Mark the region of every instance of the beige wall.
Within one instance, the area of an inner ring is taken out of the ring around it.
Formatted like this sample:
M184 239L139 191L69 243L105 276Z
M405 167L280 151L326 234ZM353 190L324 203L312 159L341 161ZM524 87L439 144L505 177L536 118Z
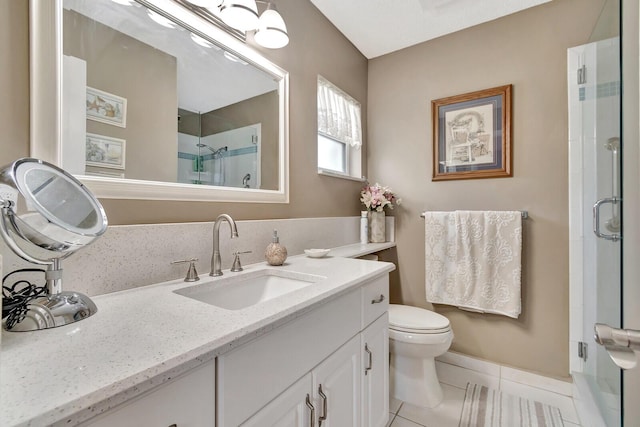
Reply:
M278 104L279 100L278 91L276 90L206 113L202 115L202 135L206 136L234 129L259 123L261 124L261 184L260 189L278 190L278 156L279 152L278 135Z
M0 165L4 165L18 158L28 156L29 152L29 39L26 24L28 20L28 2L24 1L0 0L0 95L0 158Z
M87 61L87 86L127 98L126 127L124 128L87 119L87 132L126 140L125 178L175 182L177 178L177 109L178 102L177 85L177 62L176 58L74 11L64 9L64 53ZM90 171L110 171L105 169L90 167ZM148 148L151 141L154 149Z
M443 305L435 308L451 320L455 335L453 350L496 362L560 377L568 376L568 191L567 187L568 135L566 48L587 42L603 4L602 0L557 0L550 3L372 60L369 65L369 171L372 178L398 191L405 204L397 212L397 252L386 256L398 259L398 271L393 277L392 301L426 307L424 260L424 225L418 215L425 210L529 210L524 232L523 313L517 321L496 315L474 314ZM513 83L513 178L432 182L432 145L431 100L498 86Z
M102 200L111 224L205 221L212 220L220 213L229 213L236 219L255 219L357 215L360 209L359 202L360 183L317 175L316 132L317 127L316 108L316 75L321 74L339 86L362 103L365 117L367 101L367 60L323 16L310 2L297 0L278 0L278 9L285 18L291 40L287 47L277 50L258 48L265 56L290 73L290 204L268 204L113 200ZM7 122L2 131L12 138L3 138L0 164L28 154L28 109L16 107L15 102L26 102L28 95L28 18L26 1L0 0L0 27L5 35L0 40L0 58L11 52L10 60L18 63L0 68L0 87L9 87L11 96L0 97L3 110L11 111L11 121L3 114L0 120Z

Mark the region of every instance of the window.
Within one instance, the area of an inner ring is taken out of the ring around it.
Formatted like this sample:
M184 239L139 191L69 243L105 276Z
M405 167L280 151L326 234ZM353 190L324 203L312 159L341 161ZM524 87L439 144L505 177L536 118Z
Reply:
M318 130L318 173L358 180L362 180L361 155L362 138L361 109L360 103L337 87L322 77L318 75L317 92Z

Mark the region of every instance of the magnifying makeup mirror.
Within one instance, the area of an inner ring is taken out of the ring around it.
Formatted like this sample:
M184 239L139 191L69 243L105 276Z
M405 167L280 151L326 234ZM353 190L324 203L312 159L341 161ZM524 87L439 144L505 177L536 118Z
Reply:
M45 295L28 300L11 322L5 322L6 329L13 331L27 331L57 327L81 320L95 313L98 309L89 297L77 292L62 292L62 274L61 261L75 252L91 243L107 230L107 219L103 207L88 189L70 174L52 164L33 158L22 158L0 169L0 233L10 249L23 259L31 263L47 266L45 277L47 291Z

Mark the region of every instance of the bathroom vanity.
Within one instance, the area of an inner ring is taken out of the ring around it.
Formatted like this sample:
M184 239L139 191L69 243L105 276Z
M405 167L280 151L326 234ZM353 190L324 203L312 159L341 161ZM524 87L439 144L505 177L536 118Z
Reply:
M204 277L195 285L178 280L100 296L94 299L99 308L98 314L79 323L45 331L22 333L2 333L0 399L0 425L173 426L295 425L356 426L385 426L388 418L388 273L396 267L392 264L333 257L315 259L295 255L282 267L270 267L262 263L249 265L240 273L225 272L221 278ZM314 283L237 310L223 309L192 294L200 289L241 286L252 276L278 273L283 277L313 277Z

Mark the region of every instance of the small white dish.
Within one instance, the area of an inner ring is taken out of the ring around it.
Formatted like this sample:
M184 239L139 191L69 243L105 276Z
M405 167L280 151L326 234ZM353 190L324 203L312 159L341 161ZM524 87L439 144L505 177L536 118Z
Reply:
M313 258L321 258L327 255L330 251L330 249L305 249L304 251L307 256Z

